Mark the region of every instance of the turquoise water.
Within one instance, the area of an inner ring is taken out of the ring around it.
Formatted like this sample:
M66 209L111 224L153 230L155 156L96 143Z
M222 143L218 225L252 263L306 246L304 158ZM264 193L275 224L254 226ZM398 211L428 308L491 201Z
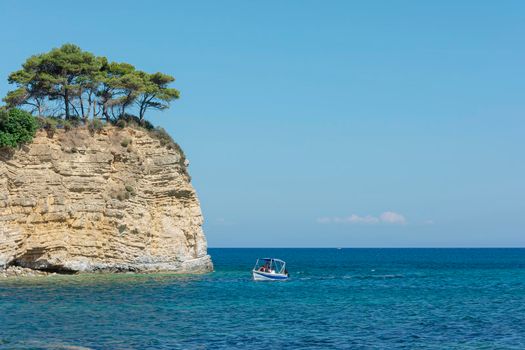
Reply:
M199 276L148 275L112 275L56 276L41 278L0 280L0 349L114 349L343 349L347 348L406 349L525 349L525 249L209 249L216 267L216 273ZM286 282L254 282L250 280L250 270L257 256L277 256L287 261L291 279Z

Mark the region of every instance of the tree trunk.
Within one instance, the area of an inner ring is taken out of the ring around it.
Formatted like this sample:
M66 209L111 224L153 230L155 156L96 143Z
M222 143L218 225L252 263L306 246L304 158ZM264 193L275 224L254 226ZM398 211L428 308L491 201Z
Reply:
M156 95L152 95L144 94L142 99L140 102L140 108L139 115L140 121L143 121L144 117L150 102L154 97Z
M144 107L144 103L142 100L140 104L139 115L139 120L141 121L143 120L145 111Z
M116 120L114 109L114 106L111 106L111 116L114 117L112 118ZM112 119L110 118L107 120L109 121Z
M91 111L92 103L91 105L92 99L92 90L87 90L89 91L88 94L86 104L87 104L86 111L84 115L84 122L87 123ZM81 97L82 99L82 96Z
M37 101L38 117L42 117L43 112L43 108L42 104L38 99Z
M70 114L69 109L69 92L67 88L65 88L64 94L65 112L65 119L69 119Z
M82 97L83 92L81 88L80 91L79 97L80 101L80 105L82 118L85 123L87 120L86 116L85 115L83 101L83 95Z

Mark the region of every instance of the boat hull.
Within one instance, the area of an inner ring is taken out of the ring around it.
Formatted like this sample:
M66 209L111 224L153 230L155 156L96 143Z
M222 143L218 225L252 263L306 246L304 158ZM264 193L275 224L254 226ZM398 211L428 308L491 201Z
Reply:
M254 270L253 272L252 270L253 278L256 281L281 281L286 280L288 279L288 275L283 274L269 273Z

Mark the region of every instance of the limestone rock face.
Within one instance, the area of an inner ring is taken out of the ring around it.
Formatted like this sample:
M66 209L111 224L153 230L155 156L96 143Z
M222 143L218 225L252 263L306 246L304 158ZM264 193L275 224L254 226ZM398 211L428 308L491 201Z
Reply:
M121 129L110 127L92 135L85 129L76 129L66 132L59 130L52 136L40 130L32 143L12 152L0 150L0 269L11 265L47 271L68 272L117 271L134 271L138 272L167 271L195 273L211 271L213 267L207 251L206 241L202 228L203 219L198 199L187 174L185 161L179 151L161 145L159 140L150 136L147 132L130 128Z

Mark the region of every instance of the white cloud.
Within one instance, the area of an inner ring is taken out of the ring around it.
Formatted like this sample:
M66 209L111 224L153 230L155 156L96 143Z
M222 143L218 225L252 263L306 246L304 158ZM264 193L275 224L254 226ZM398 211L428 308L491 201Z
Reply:
M387 211L382 213L379 217L376 217L371 215L361 216L354 214L344 217L321 217L316 220L318 224L376 224L380 223L393 224L405 224L406 220L404 216L400 214L391 211Z
M398 213L392 212L393 211L389 211L385 212L380 215L380 219L382 222L394 224L405 224L406 220L404 216Z
M323 224L335 223L342 224L348 223L353 224L357 223L370 224L378 223L379 219L375 217L369 215L365 216L360 216L353 214L347 217L322 217L317 219L317 222Z
M368 215L363 217L353 214L352 215L346 218L347 222L352 223L357 223L374 224L378 222L379 220L375 217Z

